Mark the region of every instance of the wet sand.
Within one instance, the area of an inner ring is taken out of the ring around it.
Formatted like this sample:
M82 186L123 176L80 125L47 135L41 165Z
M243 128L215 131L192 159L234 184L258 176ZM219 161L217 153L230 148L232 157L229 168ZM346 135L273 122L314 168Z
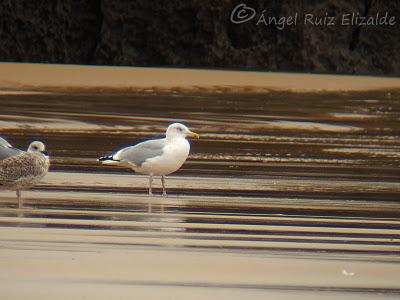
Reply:
M162 250L144 248L139 246L122 245L109 247L97 243L96 249L87 245L91 241L81 242L73 241L76 231L65 233L66 230L48 230L45 238L51 240L68 234L69 238L54 249L54 242L43 243L42 247L29 250L14 249L12 254L2 254L0 262L3 268L10 270L7 275L0 276L4 286L1 291L12 297L22 298L40 286L45 287L32 299L47 298L56 296L62 299L84 295L91 298L107 299L107 297L119 297L126 298L131 293L157 299L168 297L182 299L186 297L194 299L219 295L224 299L241 299L245 297L264 300L266 296L279 296L283 299L291 299L295 297L314 299L349 296L353 299L396 299L398 288L398 280L399 264L366 260L338 260L334 257L328 258L317 255L307 258L301 258L282 255L278 256L261 255L256 253L227 253L203 251L177 250L173 245ZM23 237L22 233L29 237L40 235L39 230L15 229L16 239ZM17 263L14 259L15 255L21 257ZM307 272L302 271L307 265Z
M22 149L33 139L43 140L48 146L52 162L51 171L37 187L23 193L25 208L17 210L14 192L0 191L0 299L69 299L73 298L102 299L131 299L132 295L147 299L265 299L269 297L283 299L398 299L400 295L400 155L400 144L398 79L339 76L299 75L293 74L94 67L0 64L0 135ZM170 120L184 122L201 135L201 139L192 142L192 153L182 169L167 178L168 198L162 198L159 179L155 181L155 198L147 195L147 178L124 169L100 166L96 158L124 146L162 135Z
M119 182L119 175L109 175L102 179L100 175L92 179L90 191L79 191L81 187L73 185L73 191L59 191L37 190L24 193L26 209L15 209L15 197L11 192L4 193L0 202L0 233L1 239L0 260L0 278L3 285L1 294L9 299L31 298L36 299L83 297L101 299L116 298L128 298L133 294L152 299L165 299L166 295L175 299L197 299L217 296L223 299L264 299L268 296L284 299L335 299L343 297L350 299L397 299L400 293L398 278L400 271L400 218L389 215L398 209L398 204L391 202L381 202L377 205L370 201L326 201L314 199L299 199L239 197L172 195L166 199L139 194L97 191L96 187L112 180ZM60 177L51 175L45 184L60 182ZM86 183L83 174L72 173ZM149 202L152 206L152 213L147 212ZM67 178L72 174L64 173L59 175ZM339 216L347 213L352 216Z

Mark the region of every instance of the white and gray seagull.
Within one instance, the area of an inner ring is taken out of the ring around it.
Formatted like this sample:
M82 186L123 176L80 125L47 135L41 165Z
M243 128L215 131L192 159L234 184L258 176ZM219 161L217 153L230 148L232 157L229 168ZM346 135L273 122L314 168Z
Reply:
M18 207L22 208L23 204L21 196L21 190L29 188L35 185L47 174L49 167L49 158L47 153L45 150L45 145L39 141L35 141L30 144L27 151L23 151L14 147L4 139L0 137L0 190L15 190L16 192L18 203Z
M190 149L190 145L186 138L187 137L199 138L198 134L191 131L184 125L180 123L174 123L169 125L166 131L166 137L161 139L148 140L132 146L124 148L109 156L105 156L98 159L105 165L109 165L120 166L129 168L138 173L149 175L149 195L152 195L152 188L153 176L161 176L161 180L163 189L163 196L167 196L165 185L165 176L178 170L186 160L189 154Z

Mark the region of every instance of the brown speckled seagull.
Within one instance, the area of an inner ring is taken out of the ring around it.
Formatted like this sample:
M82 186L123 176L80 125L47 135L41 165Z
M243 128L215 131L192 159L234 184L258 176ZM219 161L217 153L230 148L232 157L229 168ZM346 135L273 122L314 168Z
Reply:
M23 206L21 195L21 191L35 185L47 174L49 166L49 160L47 152L45 150L45 145L41 142L35 141L30 144L26 152L13 147L5 140L0 137L0 190L15 190L17 195L19 209Z

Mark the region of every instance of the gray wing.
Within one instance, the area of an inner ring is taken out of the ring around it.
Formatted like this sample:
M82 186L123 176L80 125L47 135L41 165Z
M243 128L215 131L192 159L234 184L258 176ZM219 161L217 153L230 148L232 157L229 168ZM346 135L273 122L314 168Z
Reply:
M156 140L151 140L140 143L134 146L129 147L122 149L113 155L113 159L122 161L126 160L140 167L146 160L154 157L159 156L163 153L163 149L166 144L166 139L158 139Z
M5 146L12 147L10 143L4 139L0 137L0 146Z
M0 137L0 161L7 158L23 153L24 151L18 149L13 147L4 139Z

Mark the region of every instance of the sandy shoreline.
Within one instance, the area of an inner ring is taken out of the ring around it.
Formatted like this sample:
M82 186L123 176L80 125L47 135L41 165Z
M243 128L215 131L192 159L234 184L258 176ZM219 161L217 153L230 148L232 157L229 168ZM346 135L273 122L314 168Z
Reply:
M157 92L162 91L217 93L262 93L274 91L306 93L335 92L400 91L400 78L392 78L361 76L349 76L261 72L220 71L212 70L177 69L96 66L61 65L53 64L0 63L0 88L4 94L15 91L61 91L75 90L128 91Z
M16 146L24 148L34 139L45 141L50 155L51 170L35 188L22 193L24 208L17 208L15 191L0 191L0 299L131 299L133 294L139 299L205 300L279 299L298 300L328 299L375 300L400 299L400 205L399 158L399 79L387 78L144 68L99 67L35 64L0 64L0 134ZM186 123L202 137L192 143L191 156L180 172L167 178L168 197L161 197L161 181L155 177L153 198L147 195L148 176L102 166L96 161L98 157L150 137L159 137L171 119Z

